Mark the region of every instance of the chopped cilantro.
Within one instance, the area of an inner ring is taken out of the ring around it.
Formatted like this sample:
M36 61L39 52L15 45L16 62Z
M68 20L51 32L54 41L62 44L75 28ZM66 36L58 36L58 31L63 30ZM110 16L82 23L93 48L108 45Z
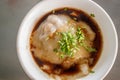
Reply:
M95 71L90 70L90 73L95 73Z
M59 33L61 37L61 38L58 42L59 47L56 49L56 48L52 51L56 52L60 52L60 57L63 58L66 56L71 57L74 55L75 51L77 48L76 49L77 43L77 41L75 35L74 35L70 32L63 32Z
M94 48L90 47L86 47L87 51L90 52L95 52L98 51Z
M68 9L69 8L64 8L64 11L67 11Z
M58 42L58 43L60 47L59 48L61 49L59 49L61 53L65 55L64 56L72 56L74 52L73 50L74 50L77 44L77 41L74 35L73 35L69 32L62 32L61 34L61 38ZM63 56L63 55L62 55L62 56Z
M78 42L82 42L85 38L84 34L82 33L81 28L78 27L77 30L76 34Z
M85 43L85 36L81 28L79 26L76 31L76 34L74 35L70 32L72 31L64 32L58 32L60 33L56 32L56 34L60 34L58 35L62 37L60 38L62 39L58 40L58 43L59 47L54 49L53 51L60 54L58 55L62 58L67 57L71 57L75 55L73 54L75 54L78 49L79 51L79 46L81 46L85 48L88 52L96 52L96 49L89 46Z
M95 17L95 14L91 13L90 15L91 17Z
M84 47L88 52L96 52L96 49L91 47L90 47L86 44L85 44L84 40L85 42L85 37L81 29L81 28L78 27L76 34L77 35L77 39L80 44L80 46Z

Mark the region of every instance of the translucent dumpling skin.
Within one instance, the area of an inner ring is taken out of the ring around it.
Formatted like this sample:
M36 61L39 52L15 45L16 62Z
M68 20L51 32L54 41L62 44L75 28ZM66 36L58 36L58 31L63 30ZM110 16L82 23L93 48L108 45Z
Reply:
M95 34L92 29L91 29L89 25L88 25L84 22L81 21L77 22L70 18L69 16L65 15L57 15L51 14L53 15L49 15L46 20L43 21L39 26L37 30L33 33L32 40L32 45L33 45L37 48L31 50L35 52L34 53L35 57L36 57L42 61L44 61L48 62L52 64L60 65L61 66L66 70L73 66L77 64L80 64L80 66L79 66L82 72L82 74L87 75L89 72L89 68L88 63L89 63L88 59L90 58L90 54L86 49L81 46L80 45L79 49L75 52L73 57L69 57L61 58L58 54L61 54L59 53L55 53L54 50L55 48L59 47L58 42L61 38L61 36L59 36L55 33L62 32L64 32L71 31L71 32L73 35L76 34L77 27L79 26L80 28L84 28L85 30L83 32L85 35L86 36L88 37L86 41L85 41L88 45L92 46L92 42L95 38ZM48 65L46 69L46 67L43 67L43 69L45 69L49 70L51 68L47 68L49 67Z

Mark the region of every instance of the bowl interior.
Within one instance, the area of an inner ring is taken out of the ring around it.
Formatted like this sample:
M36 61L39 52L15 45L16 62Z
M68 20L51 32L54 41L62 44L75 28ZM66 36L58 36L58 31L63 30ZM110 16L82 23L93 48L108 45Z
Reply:
M23 68L28 75L31 79L39 80L40 79L45 80L49 80L49 76L41 71L40 69L34 61L31 54L29 50L29 38L32 30L35 24L40 18L41 17L45 14L54 9L63 7L67 7L76 8L84 11L89 14L93 13L95 14L95 18L94 18L100 27L101 31L102 31L103 39L103 50L99 60L96 65L93 69L95 72L94 74L90 74L87 76L82 78L82 80L99 80L104 78L110 70L115 60L117 54L118 42L117 36L116 32L115 27L112 21L108 15L99 5L92 1L88 0L58 0L44 0L39 3L34 7L31 10L26 16L23 21L20 27L18 34L17 44L18 56Z

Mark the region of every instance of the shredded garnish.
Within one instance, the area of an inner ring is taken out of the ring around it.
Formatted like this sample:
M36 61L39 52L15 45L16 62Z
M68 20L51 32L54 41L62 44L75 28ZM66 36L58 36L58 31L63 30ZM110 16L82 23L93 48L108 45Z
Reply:
M90 15L91 17L95 17L95 14L91 13Z
M76 34L78 42L80 43L84 41L83 40L85 39L85 37L80 27L78 27L77 30Z
M60 53L60 57L62 58L67 57L71 57L75 55L73 54L75 54L78 49L79 51L79 46L81 46L85 48L88 52L96 52L96 49L91 47L86 44L85 43L85 36L81 28L79 27L78 27L75 35L73 35L70 31L68 32L60 32L55 34L59 34L61 37L61 38L58 42L59 48L55 48L53 51L57 53Z
M91 47L86 44L85 44L84 40L85 42L85 37L83 32L82 31L82 30L79 26L77 29L76 36L77 34L77 39L80 45L81 46L85 48L88 52L96 52L96 49Z
M83 42L81 42L80 45L81 46L85 48L88 52L96 52L98 51L94 48L89 46Z
M66 7L65 6L64 11L67 11L69 9Z
M95 48L89 47L87 45L86 50L89 52L97 52L97 50Z
M95 71L90 70L90 73L95 73Z
M76 48L77 42L76 37L69 32L62 32L61 34L61 38L58 42L58 43L60 47L59 48L60 53L61 51L63 58L65 56L73 56L75 48ZM63 55L64 53L64 56Z

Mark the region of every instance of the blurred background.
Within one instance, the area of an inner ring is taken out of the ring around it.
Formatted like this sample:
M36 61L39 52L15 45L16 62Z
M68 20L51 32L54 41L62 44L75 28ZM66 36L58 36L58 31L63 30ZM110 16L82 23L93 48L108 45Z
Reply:
M22 20L29 10L35 5L42 0L0 0L0 80L30 80L26 74L24 72L19 62L17 55L16 47L16 43L17 33ZM120 30L120 0L93 0L96 2L104 8L111 17L116 27L118 33L118 37L120 40ZM118 51L118 55L115 63L112 69L108 75L106 76L104 80L120 80L120 53L120 48Z

